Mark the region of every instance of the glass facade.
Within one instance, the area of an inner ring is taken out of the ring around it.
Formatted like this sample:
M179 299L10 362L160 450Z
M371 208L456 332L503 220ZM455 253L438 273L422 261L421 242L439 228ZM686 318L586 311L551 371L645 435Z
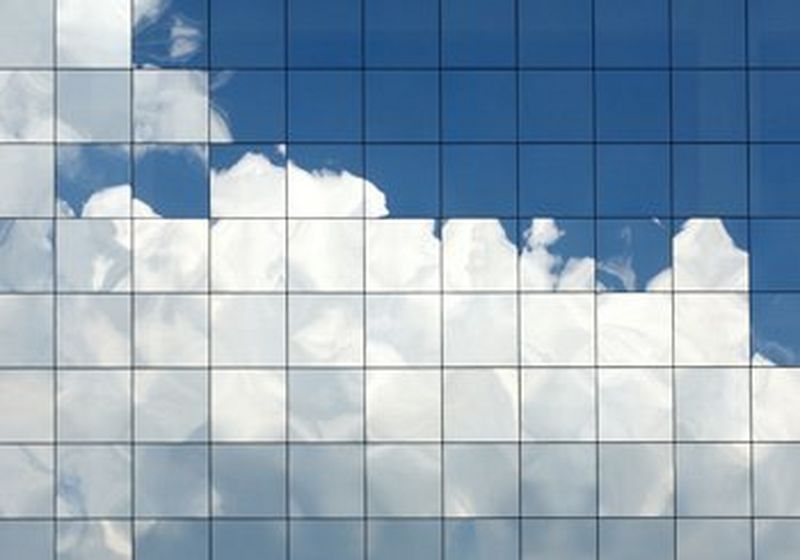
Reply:
M800 6L792 0L0 0L0 556L21 560L785 560L800 550L800 136Z

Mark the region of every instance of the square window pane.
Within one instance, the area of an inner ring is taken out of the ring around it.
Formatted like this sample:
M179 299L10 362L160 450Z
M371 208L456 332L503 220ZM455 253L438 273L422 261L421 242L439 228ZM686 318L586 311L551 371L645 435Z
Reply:
M670 3L666 0L642 0L632 3L625 0L599 0L595 8L597 63L603 66L666 66L669 58Z
M286 473L285 447L276 445L270 446L258 445L226 445L212 447L214 507L214 515L222 517L229 516L238 517L280 515L284 515L285 503Z
M62 295L58 297L57 320L57 332L58 364L64 366L124 366L130 364L131 358L130 342L131 336L131 298L126 295Z
M293 440L308 441L331 440L339 441L360 440L363 436L363 372L342 370L316 371L291 370L288 377L290 424L290 436Z
M800 234L800 220L752 220L751 225L752 290L794 290L800 288L800 246L794 242Z
M670 440L672 435L672 410L671 373L668 369L639 370L626 368L619 370L600 370L599 375L599 406L600 438L604 440L634 441L651 440Z
M800 512L800 472L797 467L800 456L800 445L794 444L756 444L754 448L754 484L755 516L797 516Z
M385 214L385 199L372 184L364 181L364 146L351 144L304 144L290 143L288 147L288 213L290 217L345 217L356 218L381 216Z
M441 40L443 61L446 66L499 66L510 65L514 59L514 3L510 0L475 0L468 2L444 2L441 8Z
M792 71L769 71L764 70L751 72L750 114L751 140L756 141L795 141L800 140L800 72Z
M0 200L0 215L7 217L42 217L53 216L55 210L54 195L54 150L53 146L35 145L0 145L0 171L4 178L4 195Z
M286 301L283 295L211 295L211 361L214 366L270 366L281 365L285 363L286 320L285 315Z
M0 366L42 366L53 365L54 359L53 333L54 313L52 296L36 295L0 295L0 332L4 333L0 339Z
M503 365L516 364L518 357L517 347L516 298L512 295L464 294L466 295L444 294L444 360L446 365ZM486 332L493 332L493 337L486 337Z
M796 65L800 62L800 58L794 49L795 41L800 34L800 24L798 24L798 5L790 0L751 0L748 11L749 17L749 37L751 48L750 59L753 64L775 66L789 66Z
M522 487L523 515L546 516L565 516L594 515L596 506L596 446L592 444L527 444L522 447Z
M688 560L694 558L702 558L710 560L750 560L752 551L751 542L752 533L750 522L746 520L696 519L682 519L678 521L677 534L677 559L682 560Z
M549 558L561 560L596 560L596 524L593 520L549 519L530 519L522 521L522 542L523 558L528 559Z
M523 362L527 365L590 365L594 359L594 313L595 299L592 294L523 294L521 298L522 312L522 322L521 329Z
M58 446L58 486L57 505L58 515L64 517L107 516L129 516L131 509L131 480L131 448L127 445L110 446L106 445L90 445L70 446Z
M123 219L113 219L91 218L93 219L57 220L56 248L57 252L57 284L59 292L122 292L130 289L131 247L131 222Z
M588 220L561 219L557 221L551 218L534 218L529 221L520 220L519 224L520 228L522 251L519 257L520 289L543 292L556 291L589 291L595 288L595 263L593 258L595 250L595 222Z
M527 0L518 3L519 51L520 63L526 66L587 66L591 65L592 49L592 0Z
M694 218L683 221L678 221L673 224L675 232L672 242L675 289L679 291L735 291L747 292L749 280L749 259L747 251L749 223L743 220L708 218Z
M800 521L792 519L776 520L756 520L755 525L755 538L756 554L762 558L778 557L791 558L791 554L800 546Z
M276 559L285 558L286 546L286 523L281 521L229 520L220 520L213 523L213 547L212 557L216 560L262 560L267 557Z
M439 147L431 144L371 144L366 146L366 177L376 185L383 192L388 213L393 217L438 217L440 213L439 197L440 193L439 176L440 176Z
M367 450L367 490L369 515L378 516L423 516L440 515L441 458L439 445L370 445Z
M679 369L675 371L676 436L680 440L747 440L749 431L749 374L747 370L733 369ZM755 407L759 401L754 401Z
M669 136L669 82L667 72L649 71L611 71L599 72L596 78L597 100L597 138L602 141L667 141Z
M800 371L792 369L754 369L753 374L753 436L755 440L776 441L789 441L800 440L800 409L797 405L800 388Z
M212 375L211 399L212 431L212 439L216 441L272 441L285 439L285 379L283 371L235 370L213 370Z
M750 155L752 163L750 179L751 191L751 197L750 201L753 214L760 216L789 216L800 214L800 194L795 184L795 179L800 169L800 146L794 145L755 144L750 147Z
M747 516L750 511L749 497L750 461L749 446L745 444L682 444L677 447L677 515L696 516Z
M211 145L210 196L210 209L212 217L234 218L238 217L247 218L284 217L286 213L286 192L287 188L285 148L261 145L215 145Z
M746 293L739 294L677 294L674 299L675 363L681 365L746 365L750 358L750 322L748 297ZM708 324L719 325L713 334L706 329Z
M598 324L598 344L599 362L604 365L669 365L672 357L671 299L668 294L634 293L604 294L598 296L597 306Z
M52 65L53 47L53 20L54 4L52 0L8 0L0 9L0 66L7 67L17 66L22 67L48 67ZM27 556L21 556L21 560L28 560Z
M204 445L138 445L135 450L135 510L138 516L165 517L202 517L208 515L208 447ZM148 541L137 536L137 545ZM193 558L197 556L189 555L177 557ZM137 553L137 558L148 557Z
M516 159L515 149L510 145L473 145L444 145L443 150L443 212L446 217L510 217L516 215L516 194L517 184L514 171Z
M292 523L290 546L292 553L291 560L317 560L321 550L337 560L362 560L364 556L364 533L363 522L357 521L350 521L310 520L308 521L296 521Z
M240 219L219 219L214 222L211 231L211 285L213 291L284 291L286 276L285 249L286 221L278 219L270 220ZM252 239L258 239L260 243L251 243Z
M208 549L209 543L209 525L207 521L163 520L150 520L146 521L137 521L135 525L135 557L139 560L162 560L166 558L207 558L209 553Z
M53 374L46 371L6 371L0 372L0 441L5 442L13 441L28 442L40 441L47 442L53 439Z
M289 289L300 291L362 291L363 285L364 225L363 220L334 219L289 220L287 233L288 243Z
M0 218L0 292L32 292L51 291L53 284L53 256L52 252L53 224L52 220L4 219Z
M435 236L435 220L389 219L391 220L368 220L366 226L366 288L368 292L381 291L400 292L422 290L438 290L440 282L440 240Z
M438 440L440 435L441 387L441 376L439 370L425 370L415 369L406 371L390 370L368 370L366 382L367 431L370 440Z
M61 441L111 441L122 442L129 441L131 416L130 411L131 400L130 395L130 372L126 370L63 370L58 372L58 436Z
M295 517L344 517L361 516L363 512L363 486L364 454L361 445L294 445L290 447L290 516Z
M207 364L208 323L207 311L208 305L207 296L165 295L137 295L135 299L135 360L138 365L157 366L181 365L186 366L202 366Z
M364 4L365 46L366 65L383 67L436 66L438 61L439 45L439 9L437 4L424 0L407 0L401 4L391 0L366 0Z
M520 134L523 141L569 141L590 140L592 136L592 79L590 73L573 71L528 71L520 74Z
M439 295L378 295L368 294L366 302L366 357L368 365L389 366L416 365L429 366L439 364L441 356L441 324L440 313L441 300Z
M208 253L208 222L204 220L172 220L151 219L134 221L134 247L135 287L137 292L152 291L163 291L202 292L207 290Z
M145 441L181 441L202 440L206 438L207 428L207 373L203 370L138 370L133 373L135 390L134 400L135 408L135 432L137 439Z
M216 112L222 115L227 126L212 127L212 139L221 141L272 142L282 141L286 136L285 113L285 76L283 72L274 71L238 70L225 70L211 74L211 102ZM231 7L220 11L226 13L236 11ZM217 28L216 12L213 28Z
M600 521L599 530L599 557L604 559L625 560L635 560L646 557L652 560L667 560L674 559L674 521L670 520L648 519L616 519Z
M744 63L745 53L745 0L675 0L672 4L672 22L673 62L679 66L740 66Z
M363 297L356 295L304 295L290 295L288 304L289 314L289 363L298 366L312 366L316 365L333 366L360 366L363 361Z
M131 154L129 145L92 143L90 144L64 144L57 146L56 182L57 202L62 217L114 217L125 218L129 217L134 203L131 198Z
M600 516L672 516L673 506L673 490L672 449L670 444L619 444L601 444L600 449Z
M618 145L601 145L597 147L597 195L598 213L605 216L624 217L666 216L670 214L670 147L666 145L640 144L622 144Z
M213 20L209 30L209 47L210 65L214 67L254 67L279 66L284 64L285 26L285 2L281 0L211 0L209 7Z
M135 18L133 55L135 66L142 67L172 66L177 67L202 67L208 65L208 39L207 32L210 26L208 18L209 1L200 0L183 0L165 5L134 0Z
M567 369L528 369L523 372L522 399L522 426L524 440L559 440L564 441L591 440L595 437L594 374L593 370Z
M360 140L361 134L362 77L359 73L350 71L292 71L289 75L288 117L289 137L292 141L336 141L343 142ZM320 14L314 13L314 19L318 18ZM314 1L322 6L325 3Z
M698 71L680 71L673 74L673 131L675 139L681 141L738 141L746 139L746 110L745 76L744 72Z
M517 287L517 273L516 222L512 220L480 219L450 219L443 225L441 233L443 248L442 257L445 290L499 290L512 291Z
M482 443L478 444L445 444L444 467L444 495L446 515L454 517L490 516L512 516L518 513L518 446L514 444L499 444Z
M58 137L60 141L77 142L123 142L130 141L131 130L130 115L130 84L131 74L126 71L61 71L58 75Z
M518 520L498 519L460 519L445 520L444 533L444 560L491 560L495 558L502 558L508 560L518 560L519 542L519 524Z
M72 67L109 67L124 68L131 64L132 6L133 0L57 0L55 12L57 19L56 37L58 50L57 55L58 65Z
M545 217L565 217L594 216L593 154L591 146L573 145L557 145L537 144L535 145L520 145L519 150L520 182L519 189L519 209L522 214Z
M53 100L55 87L53 71L14 71L2 70L0 74L0 124L0 142L8 141L15 142L46 142L55 140L53 126Z
M374 141L434 141L438 139L439 129L439 77L435 72L407 71L372 71L366 74L366 139Z
M293 0L288 4L289 64L296 67L349 67L358 66L361 62L361 3L357 0L345 0L336 4L323 0Z
M0 447L0 497L0 518L23 517L50 518L53 513L53 446L14 445Z
M203 142L208 140L209 134L208 78L205 72L185 70L165 70L149 68L134 71L133 112L134 137L138 141L175 142Z
M518 376L516 371L495 369L469 370L446 370L444 377L444 439L453 441L462 440L471 441L484 440L489 441L516 440L518 428Z
M442 546L441 523L437 520L374 520L369 522L368 533L369 558L373 560L404 560L411 558L418 560L440 560L440 553Z
M740 145L708 144L695 144L673 145L673 196L674 212L681 216L712 216L745 215L747 211L747 147ZM758 165L758 157L754 149L752 165L755 169ZM759 182L755 180L751 180L751 187L755 191ZM757 178L757 172L753 170L753 179Z
M798 328L798 317L800 317L800 295L793 293L752 293L750 297L752 313L752 355L753 364L770 365L774 364L783 365L800 365L800 328Z
M515 109L517 99L514 73L505 71L451 71L442 74L442 121L444 140L453 141L492 141L513 140L515 135L516 117Z
M134 216L149 218L160 217L169 218L206 218L209 214L209 192L206 148L198 145L174 145L170 146L158 145L137 145L135 149L134 172L135 179L134 195L141 203L134 203Z
M83 521L68 520L57 522L57 559L62 560L126 560L132 557L131 523L119 520Z

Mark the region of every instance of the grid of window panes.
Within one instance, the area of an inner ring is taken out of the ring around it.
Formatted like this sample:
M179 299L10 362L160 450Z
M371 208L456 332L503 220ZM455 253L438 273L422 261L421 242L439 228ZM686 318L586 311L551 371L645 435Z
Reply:
M0 0L0 556L23 560L60 559L509 560L779 560L800 548L800 351L800 6L789 0Z

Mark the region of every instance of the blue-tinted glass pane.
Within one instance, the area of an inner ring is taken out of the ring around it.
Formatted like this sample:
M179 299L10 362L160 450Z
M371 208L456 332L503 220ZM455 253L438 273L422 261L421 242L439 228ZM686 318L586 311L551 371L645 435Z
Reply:
M206 558L209 554L209 524L205 521L159 521L143 521L137 522L135 543L135 557L140 560L170 560L180 558Z
M213 526L213 559L218 560L246 560L283 559L286 549L285 523L281 521L263 521L237 520L235 521L216 521Z
M358 72L306 71L290 72L289 85L289 138L295 141L355 141L361 138L361 80Z
M139 146L136 147L134 197L148 204L155 212L164 217L175 218L200 218L207 217L209 213L209 195L207 177L206 151L199 146Z
M731 141L746 139L745 72L697 71L675 72L673 76L674 92L673 108L674 124L674 139L681 141Z
M599 139L629 141L639 140L654 141L666 141L669 136L669 82L667 73L652 71L628 72L622 71L598 72L596 81L597 93L597 127Z
M399 71L383 72L374 71L367 74L366 90L366 131L368 140L388 140L417 141L434 140L438 139L439 121L438 75L433 72L403 72Z
M594 194L592 148L586 145L525 145L520 147L520 213L524 215L552 217L565 216L592 216L594 211Z
M800 140L800 72L790 71L753 71L751 75L751 104L750 111L752 140L781 141Z
M673 0L673 63L679 66L728 66L743 65L745 56L745 0Z
M519 14L519 63L524 66L590 66L592 55L592 0L520 0L518 4Z
M145 13L137 11L146 8L139 2L135 2L135 8L141 19L136 23L133 56L136 65L150 65L176 67L202 67L207 65L208 59L207 41L208 19L208 0L174 0L166 4L162 10L149 10Z
M751 285L754 290L800 290L800 224L800 220L762 220L754 219L751 223L751 266L752 274Z
M401 2L394 0L365 0L365 33L366 63L371 66L438 66L439 41L438 30L439 22L439 3L426 0L405 0Z
M444 200L444 215L449 216L482 216L497 217L514 215L516 208L515 155L514 146L496 145L460 145L458 146L445 146L443 154Z
M518 560L518 522L514 520L477 520L467 519L461 520L451 519L446 521L445 530L445 560L488 560L492 558L502 558L506 560Z
M751 295L752 317L752 337L754 354L758 354L780 365L800 365L800 294L794 293L756 293Z
M439 148L434 145L368 145L366 153L366 165L367 179L378 185L386 195L386 200L390 215L397 216L435 217L439 215Z
M215 67L227 67L280 66L284 64L284 10L285 0L210 0L212 23L210 27L210 49L211 65Z
M755 144L750 147L751 153L751 210L754 215L773 216L787 216L800 214L800 184L797 179L800 175L800 145L761 145Z
M364 166L361 146L349 144L332 145L298 144L289 144L288 149L288 158L295 164L305 170L327 170L339 172L346 171L359 176L363 176Z
M750 60L751 64L772 66L781 65L796 65L800 63L800 51L797 46L800 39L800 5L794 0L749 0L748 7L749 12L750 52Z
M412 558L416 560L439 560L441 547L441 524L435 520L392 520L390 521L373 521L369 526L369 559L374 560L407 560Z
M514 74L510 72L481 72L458 71L446 73L443 77L443 116L444 136L446 140L512 140L515 135L515 105L516 99Z
M602 66L664 66L668 63L669 29L668 0L595 0L596 55L598 64Z
M668 222L653 220L600 220L597 225L597 281L611 291L638 291L647 289L648 282L654 278L657 274L670 267L670 228Z
M566 72L550 71L526 72L521 76L520 107L520 132L522 140L590 140L592 135L592 79L590 73L573 71Z
M684 216L701 215L709 216L744 215L747 211L747 161L746 146L736 145L694 144L690 145L676 145L673 149L673 174L674 206L675 214Z
M271 142L281 141L285 136L285 77L283 72L269 71L225 71L212 74L211 97L215 109L222 114L227 123L234 141Z
M442 36L444 65L449 66L507 66L514 63L515 48L514 43L515 30L514 11L514 0L442 0Z
M597 155L598 159L598 213L602 215L617 216L636 216L647 217L668 215L670 210L669 173L669 148L665 145L602 145L598 147Z
M561 259L560 263L555 263L553 267L555 271L561 272L569 259L573 258L594 257L595 222L590 219L555 219L555 225L560 233L558 239L547 245L547 250ZM519 220L519 238L524 247L528 242L533 242L532 236L534 232L531 221L538 218L532 218Z
M80 215L85 204L93 194L109 187L130 184L130 155L128 147L115 145L88 144L86 145L60 146L58 150L57 186L57 197L68 204L76 215Z
M349 67L361 65L361 6L359 0L341 0L334 2L327 0L289 0L289 63L293 66L318 67Z
M363 550L363 538L362 523L358 521L297 521L292 524L291 541L292 560L327 560L335 558L337 560L362 560L364 555Z

